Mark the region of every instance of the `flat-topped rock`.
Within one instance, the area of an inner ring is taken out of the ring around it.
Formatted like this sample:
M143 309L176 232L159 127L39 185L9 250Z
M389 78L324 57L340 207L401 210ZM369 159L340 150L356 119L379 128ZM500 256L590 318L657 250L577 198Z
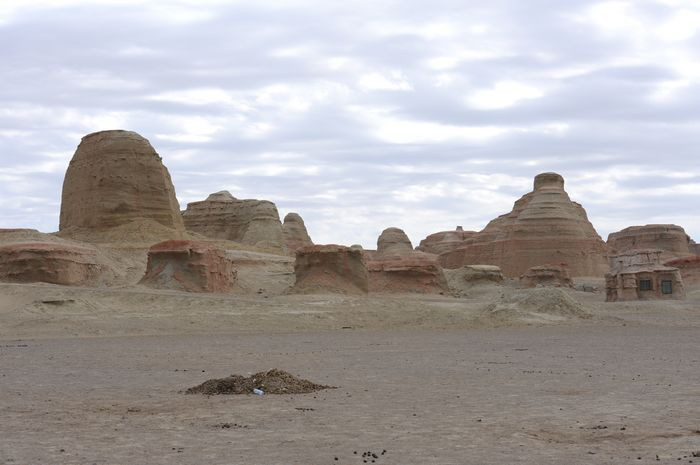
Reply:
M147 139L134 132L121 130L111 130L94 133L83 137L68 167L63 184L60 218L60 234L65 237L80 235L81 239L88 240L92 232L96 234L137 221L150 220L160 226L173 231L173 235L184 234L184 227L171 178L161 159Z
M237 274L232 261L227 256L225 251L209 244L196 241L184 240L169 240L154 245L149 249L146 273L139 283L153 288L179 290L190 292L228 292L235 286Z
M362 250L353 249L343 246L331 244L332 245L316 245L303 247L297 250L294 269L296 281L290 292L297 293L329 293L352 294L367 294L369 287L367 266Z
M642 226L630 226L618 232L611 233L608 237L607 243L612 253L617 254L635 250L654 249L661 250L663 258L668 260L679 257L695 255L694 243L681 226L670 224L651 224Z
M440 254L454 250L464 245L466 240L471 238L478 233L474 231L464 231L461 227L457 227L457 229L450 231L444 231L431 234L424 239L420 241L419 245L416 250L428 253Z
M369 273L369 288L371 292L392 293L418 293L437 294L449 292L447 281L436 255L415 251L411 251L393 255L379 254L372 255L367 262Z
M530 288L537 287L573 287L573 283L566 265L558 264L548 264L546 265L536 266L529 269L521 276L519 281L521 286Z
M189 203L182 215L186 229L210 238L228 240L248 245L280 251L286 250L283 230L278 211L274 203L264 200L249 199L243 200L237 199L227 191L222 191L210 195L206 200L198 201Z
M57 242L18 242L0 245L0 281L23 283L41 282L64 285L83 285L93 282L104 269L98 262L97 250L88 246L71 245Z
M285 245L288 251L295 253L299 248L311 245L314 245L308 233L304 222L301 216L297 213L291 212L285 216L282 227L285 241Z
M499 266L507 277L518 277L532 267L547 263L566 263L572 276L603 276L607 270L607 247L588 220L585 210L580 204L571 201L564 188L564 179L556 173L543 173L535 177L534 190L516 201L512 211L493 220L479 233L465 240L464 246L440 255L440 261L444 268L456 268L471 264L487 264Z

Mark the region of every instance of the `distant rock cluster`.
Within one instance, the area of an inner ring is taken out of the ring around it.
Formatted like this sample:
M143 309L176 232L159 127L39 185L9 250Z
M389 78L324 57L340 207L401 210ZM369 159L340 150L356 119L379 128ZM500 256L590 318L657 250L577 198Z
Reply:
M666 286L661 272L683 277L687 285L700 285L700 248L680 226L655 224L629 227L610 235L606 244L592 226L583 207L568 197L561 174L544 172L535 176L533 190L516 201L511 211L490 221L482 231L466 231L461 227L428 235L415 249L403 229L388 227L378 237L376 250L365 250L360 246L314 245L300 214L288 213L281 222L277 206L269 200L239 199L224 189L180 209L171 177L160 156L146 139L133 131L115 130L92 133L83 137L68 167L63 185L59 232L51 235L28 230L0 230L0 280L14 282L44 282L66 285L86 285L124 283L191 292L236 292L239 272L243 264L289 266L294 255L294 282L289 289L290 293L406 293L464 295L480 286L503 285L507 282L523 287L573 287L573 279L587 277L600 279L611 270L615 273L615 257L643 256L649 248L660 258L651 271L634 269L634 273L657 272L660 286ZM608 278L608 292L622 299L634 294L625 287L626 279L620 271ZM258 272L246 278L254 283Z

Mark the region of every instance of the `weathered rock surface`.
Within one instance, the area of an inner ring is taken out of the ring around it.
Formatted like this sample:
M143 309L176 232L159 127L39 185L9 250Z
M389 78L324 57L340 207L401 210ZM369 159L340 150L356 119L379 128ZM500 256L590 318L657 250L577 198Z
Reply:
M475 236L478 233L474 231L464 231L460 225L455 230L438 232L430 235L421 241L419 245L416 249L423 252L437 254L437 255L457 249L465 245L465 241Z
M398 254L409 253L413 251L413 247L408 237L402 229L391 227L384 230L380 235L377 242L377 253L386 255L393 254Z
M678 268L680 271L683 283L686 288L691 287L695 288L700 287L700 256L691 256L687 257L679 258L664 262L664 266Z
M299 248L311 245L314 245L307 231L304 221L300 215L292 212L287 214L284 219L282 227L285 241L285 245L288 251L295 253Z
M339 245L315 245L303 247L296 252L296 259L294 269L296 280L291 292L298 293L330 293L353 294L367 294L369 287L367 265L362 251Z
M561 265L549 264L547 265L536 266L529 269L521 276L519 281L521 286L526 287L573 287L573 283L566 265Z
M187 230L215 239L223 239L272 250L281 251L285 250L285 239L277 208L274 203L264 200L249 199L245 200L237 199L227 191L220 191L209 196L206 200L189 203L182 215Z
M377 254L367 261L369 273L369 288L371 292L394 293L446 293L449 289L445 276L439 263L437 255L414 251L401 254Z
M671 224L651 224L643 226L632 226L609 235L607 243L612 253L618 254L634 250L657 249L662 251L662 258L669 260L673 258L694 255L694 244L683 228L679 226Z
M134 132L121 130L112 130L93 133L83 137L68 167L63 186L60 220L60 234L65 237L78 237L88 241L93 235L97 237L105 231L135 222L151 221L156 225L171 232L170 237L179 236L185 231L171 178L160 157L146 139Z
M155 288L179 290L191 292L226 292L232 289L236 281L236 271L232 262L226 255L225 251L206 243L186 240L169 240L154 245L149 249L146 275L141 279L140 284Z
M20 242L0 245L0 280L4 281L25 283L36 282L41 282L65 285L82 285L94 281L102 271L102 267L98 263L97 250L88 246L69 245L56 242Z
M564 189L564 180L558 173L543 173L535 177L534 190L517 200L512 211L493 220L478 234L465 240L465 246L440 255L440 261L444 268L457 268L470 264L487 264L499 266L507 277L518 277L532 267L548 263L566 263L572 276L603 276L607 270L607 247L588 220L586 213L581 205L571 201Z

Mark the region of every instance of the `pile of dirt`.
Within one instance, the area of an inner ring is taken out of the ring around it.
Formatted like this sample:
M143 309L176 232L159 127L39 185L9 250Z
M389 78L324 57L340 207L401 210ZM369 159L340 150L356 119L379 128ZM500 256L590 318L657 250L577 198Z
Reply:
M283 370L273 369L266 372L261 372L245 377L235 374L225 378L211 379L199 385L185 390L186 394L224 395L239 394L252 394L254 389L260 389L266 394L304 394L334 387L317 384L310 381L298 378Z
M560 288L533 288L506 292L502 294L500 300L487 306L482 312L481 318L492 322L505 324L517 322L534 323L552 323L575 319L588 319L592 316L581 304Z

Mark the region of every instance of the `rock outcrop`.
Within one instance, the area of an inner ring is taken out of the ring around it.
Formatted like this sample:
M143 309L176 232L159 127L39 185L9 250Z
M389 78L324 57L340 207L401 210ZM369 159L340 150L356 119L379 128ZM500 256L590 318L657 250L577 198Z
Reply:
M228 240L257 247L279 251L285 250L283 229L276 206L271 201L250 199L244 200L237 199L227 191L220 191L209 196L206 200L189 203L186 210L182 213L186 229L210 238Z
M353 294L367 294L369 287L367 265L362 251L339 245L314 245L303 247L297 251L294 269L296 281L290 292L297 293L330 293Z
M283 231L285 246L289 252L294 253L302 247L313 245L313 243L307 231L304 221L300 215L292 212L287 214L284 219L282 227Z
M465 241L475 236L478 233L474 231L464 231L460 225L454 231L444 231L431 234L421 241L419 245L416 249L423 252L437 254L437 255L457 249L465 245Z
M564 179L557 173L544 173L536 176L533 190L516 201L512 211L493 220L479 233L465 241L465 245L455 250L440 255L440 261L444 268L457 268L470 264L487 264L500 266L506 276L517 277L525 273L529 268L549 263L566 263L572 276L603 276L607 270L607 247L588 220L586 213L581 205L571 201L564 189Z
M236 271L232 262L226 255L225 251L206 243L186 240L169 240L154 245L149 249L146 275L141 279L140 284L155 288L178 290L192 292L226 292L232 289L236 281Z
M384 230L379 237L377 243L377 252L365 251L369 273L369 288L371 292L394 293L446 293L449 289L442 268L439 263L437 255L414 251L411 242L402 229L392 227Z
M65 237L78 237L83 240L94 238L98 241L103 232L134 223L153 224L160 228L164 228L170 237L180 237L185 231L171 178L160 157L146 139L134 132L121 130L112 130L93 133L83 137L69 165L64 179L60 217L60 234Z
M676 299L685 299L685 288L681 273L678 268L660 264L663 251L651 249L644 250L640 249L621 253L610 257L610 272L605 275L606 291L606 301L612 302L617 301L640 300Z
M529 269L521 276L519 281L521 286L530 288L537 287L573 287L573 283L566 265L562 265L548 264L549 265L536 266Z
M610 249L611 253L619 254L635 250L655 249L663 251L662 258L668 260L679 257L694 255L694 244L683 228L679 226L671 224L652 224L643 226L632 226L609 235L607 243Z
M380 235L377 242L377 253L384 255L409 253L413 251L413 247L410 240L403 230L393 227L391 227L384 230Z
M686 288L696 288L700 287L700 256L690 256L688 257L679 258L664 262L664 266L671 267L679 269L683 282Z
M82 285L92 283L104 269L98 263L97 250L88 246L71 245L58 242L19 242L4 245L0 245L0 281L26 283L41 282L65 285Z

